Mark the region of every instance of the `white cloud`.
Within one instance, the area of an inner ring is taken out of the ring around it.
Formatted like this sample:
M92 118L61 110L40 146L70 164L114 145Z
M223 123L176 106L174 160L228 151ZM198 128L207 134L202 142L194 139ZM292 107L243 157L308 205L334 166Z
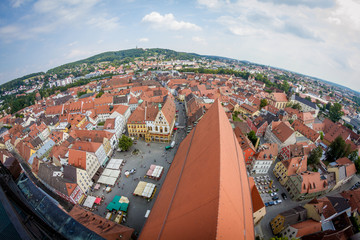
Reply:
M137 41L142 42L148 42L150 40L147 38L141 38Z
M78 41L76 41L69 43L68 46L71 47L78 44Z
M192 40L195 42L202 44L205 44L203 45L207 44L206 40L203 38L198 36L194 36L193 38L192 36Z
M102 30L109 31L115 30L115 29L119 28L120 25L118 21L119 21L118 17L107 18L103 17L93 17L95 18L91 18L88 22L89 25L94 26Z
M197 0L198 4L201 5L206 6L206 7L214 9L214 8L218 8L223 5L225 1L217 0Z
M345 27L350 27L354 30L359 31L360 29L360 3L359 1L351 0L338 0L337 2L337 6L333 12L332 13L330 19L336 19L340 20L337 22L345 23L343 24L347 26Z
M95 52L93 51L88 51L77 49L74 49L70 50L66 55L65 53L65 58L70 60L84 58L82 57L87 57L93 54L95 54Z
M17 8L21 6L26 2L29 0L11 0L11 5L13 8Z
M177 21L172 13L167 14L163 15L157 12L151 12L151 13L144 16L142 20L142 22L148 23L154 28L158 29L175 30L190 30L197 31L202 30L200 29L202 28L195 24L188 22L181 21Z

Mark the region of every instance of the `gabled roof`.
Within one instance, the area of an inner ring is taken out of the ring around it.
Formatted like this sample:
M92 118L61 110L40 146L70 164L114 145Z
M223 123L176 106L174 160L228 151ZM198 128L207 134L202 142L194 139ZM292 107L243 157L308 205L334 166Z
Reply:
M316 198L315 198L306 204L314 206L316 208L319 215L323 215L325 219L326 219L330 218L336 214L336 210L335 209L327 197L323 197L318 199Z
M237 127L234 129L234 133L240 146L242 149L244 151L248 149L250 149L254 151L255 153L255 149L252 143L242 132L239 127Z
M351 190L345 191L341 193L340 193L344 198L348 199L349 203L351 207L351 210L352 212L358 210L356 211L360 212L360 189L354 189L356 190Z
M261 209L265 206L257 188L254 181L253 177L249 177L249 181L251 194L253 210L253 213Z
M274 122L273 121L273 126L277 126L276 127L272 129L273 134L282 142L285 142L294 132L288 125L283 122L278 123Z
M171 124L173 121L175 117L176 105L175 107L174 99L172 97L168 97L166 100L164 105L161 109L162 112L164 116L168 122L168 124Z
M92 152L94 153L101 147L102 143L96 142L79 141L75 141L72 147L72 149L80 150L88 152Z
M68 164L86 170L86 151L77 150L73 149L69 149L69 153Z
M312 108L317 109L317 108L316 104L312 102L307 100L308 99L301 98L300 96L294 95L292 96L294 96L294 100L295 100L304 104Z
M337 160L336 161L337 164L341 166L345 166L346 170L346 177L349 177L353 175L357 172L356 169L354 162L353 162L349 159L346 157L342 157L344 158L341 158Z
M290 176L297 173L304 172L307 170L307 156L303 156L305 157L296 157L286 160L282 161L283 164L287 170L287 176Z
M320 173L318 172L313 172L307 171L300 173L300 175L302 180L301 185L301 193L310 193L322 191L327 189L328 185L328 183L326 179L321 179Z
M119 114L124 115L127 110L128 110L129 106L122 105L118 105L117 107L116 105L112 111L112 113L114 112L118 112Z
M309 139L313 142L315 142L319 139L320 135L320 134L315 131L302 123L298 120L295 120L292 125L292 126L294 129L296 131L300 133L304 136Z
M221 239L254 239L254 227L253 223L251 197L245 165L242 152L220 102L217 100L187 137L181 142L158 197L140 235L140 239Z
M277 102L287 102L288 100L286 94L284 93L283 93L274 92L270 94L272 95L274 100Z
M88 211L77 205L75 205L69 213L70 216L90 230L94 232L99 235L105 239L118 239L127 240L132 239L131 237L134 230L125 226L106 219L93 213L93 212ZM121 236L121 238L118 237Z
M322 224L319 222L318 222L311 219L301 222L297 223L290 226L298 230L296 236L294 237L300 237L318 232L320 232L322 228Z

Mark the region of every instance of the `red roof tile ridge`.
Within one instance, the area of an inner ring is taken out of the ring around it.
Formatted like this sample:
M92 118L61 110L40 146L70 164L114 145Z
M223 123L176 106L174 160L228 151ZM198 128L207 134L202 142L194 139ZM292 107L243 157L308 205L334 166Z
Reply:
M210 239L221 238L237 238L254 239L254 229L253 222L247 220L252 218L251 196L242 152L220 102L217 100L192 131L180 145L157 200L140 236L140 239L156 238L161 239L181 239L189 237ZM197 224L200 219L204 220L202 227ZM184 196L188 201L184 204ZM204 164L208 167L201 168ZM209 127L213 131L208 131Z

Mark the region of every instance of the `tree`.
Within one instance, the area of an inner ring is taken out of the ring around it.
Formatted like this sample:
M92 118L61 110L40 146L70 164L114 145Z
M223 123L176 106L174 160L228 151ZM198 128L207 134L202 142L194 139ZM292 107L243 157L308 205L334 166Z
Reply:
M323 140L324 138L324 136L323 132L320 132L320 140Z
M282 85L281 88L286 94L289 90L290 88L290 87L287 81L285 80L284 80Z
M131 138L126 136L127 135L122 135L122 136L119 140L119 148L124 151L128 151L129 149L133 144L133 142Z
M351 130L353 130L353 126L347 123L346 123L343 125Z
M249 132L248 135L249 140L251 141L254 146L255 146L258 139L254 131L253 130Z
M260 104L260 109L268 105L268 103L267 99L261 99Z
M341 112L342 107L341 104L337 103L335 103L330 107L329 114L329 118L334 122L336 122L340 120L343 114L342 110Z
M359 172L360 170L360 158L358 159L354 162L357 172Z
M327 152L326 153L326 160L330 162L333 162L340 158L344 157L348 157L351 151L351 145L346 143L341 136L338 136L330 145Z
M302 108L300 104L298 103L296 103L292 105L291 108L296 109L300 111L302 110Z
M86 91L81 91L83 92L77 92L77 96L80 97L85 94L86 94Z
M315 148L311 151L307 160L307 163L308 165L319 164L320 160L322 156L323 152L322 148L319 146Z
M329 101L326 105L325 109L330 110L330 109L332 105Z
M350 160L354 162L358 160L359 158L359 156L357 150L356 150L352 152L351 152L348 157Z
M101 90L96 96L96 98L100 98L104 93L105 92Z
M305 99L311 102L311 98L312 97L309 96L305 97Z

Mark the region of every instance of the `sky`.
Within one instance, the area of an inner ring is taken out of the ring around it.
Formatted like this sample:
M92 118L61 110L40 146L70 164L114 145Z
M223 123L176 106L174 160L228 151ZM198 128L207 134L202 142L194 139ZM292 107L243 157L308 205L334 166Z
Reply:
M360 0L196 0L192 1L182 0L153 1L148 0L3 0L0 3L0 84L24 75L41 71L46 71L54 67L107 51L116 51L138 47L147 48L164 48L187 52L228 57L281 68L331 81L360 91Z

